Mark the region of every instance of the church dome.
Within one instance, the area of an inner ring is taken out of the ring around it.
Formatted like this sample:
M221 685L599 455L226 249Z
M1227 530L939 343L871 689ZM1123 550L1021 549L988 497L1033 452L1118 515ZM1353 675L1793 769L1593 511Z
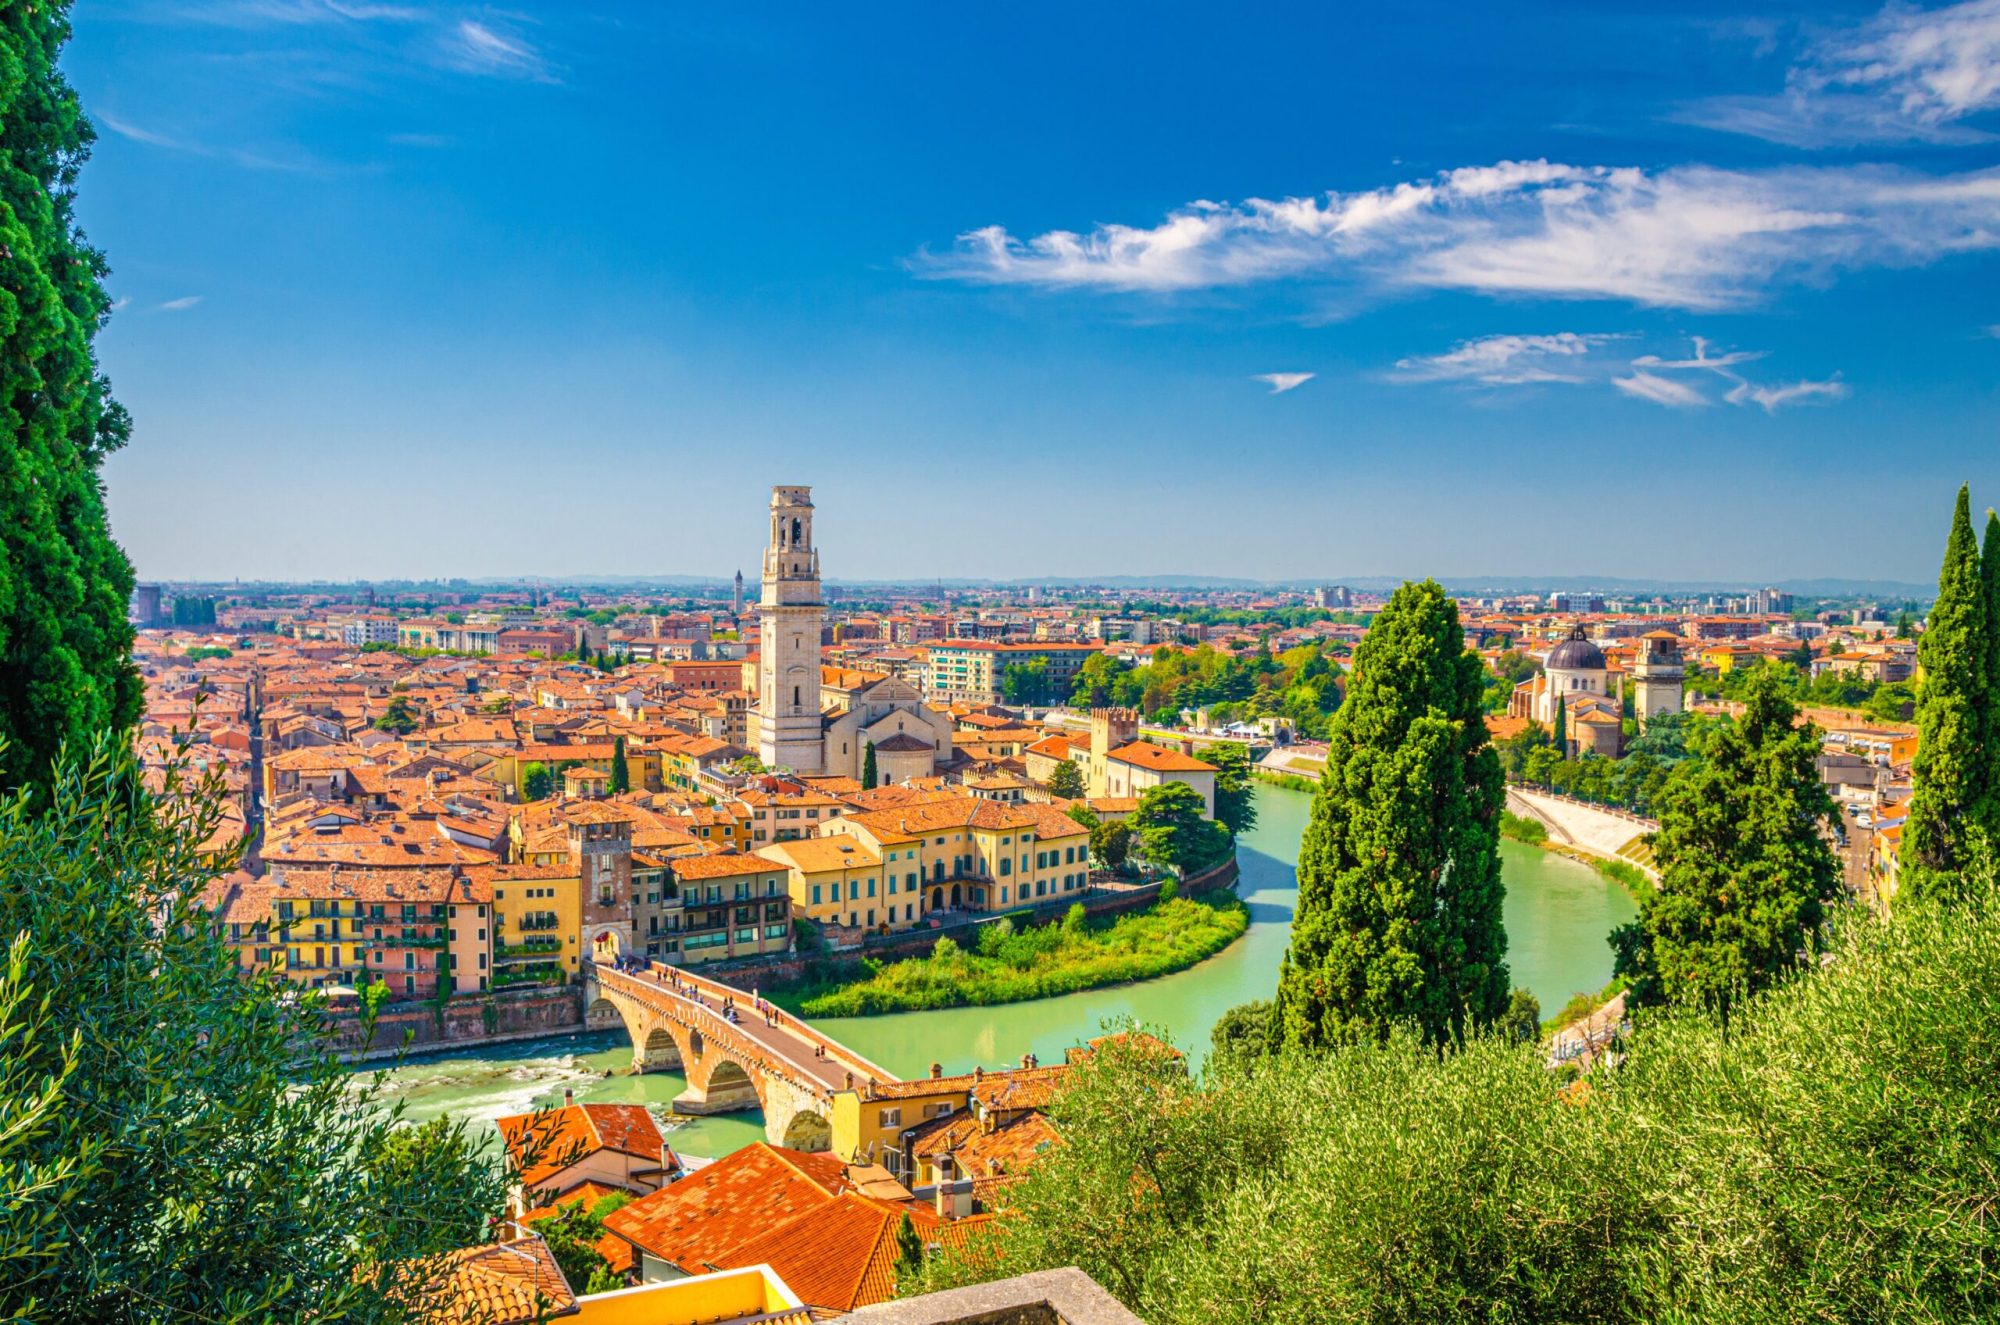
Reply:
M1554 648L1547 657L1545 667L1551 671L1601 671L1607 669L1607 662L1601 649L1585 637L1581 628L1576 628L1568 638Z

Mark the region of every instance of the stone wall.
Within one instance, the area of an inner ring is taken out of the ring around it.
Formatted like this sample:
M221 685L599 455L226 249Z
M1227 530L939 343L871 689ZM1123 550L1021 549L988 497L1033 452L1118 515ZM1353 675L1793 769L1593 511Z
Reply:
M336 1048L344 1055L360 1058L383 1057L397 1052L473 1045L567 1033L584 1029L580 987L499 992L489 996L456 997L439 1012L431 1003L385 1005L377 1019L372 1037L364 1046L359 1015L341 1014L332 1018Z

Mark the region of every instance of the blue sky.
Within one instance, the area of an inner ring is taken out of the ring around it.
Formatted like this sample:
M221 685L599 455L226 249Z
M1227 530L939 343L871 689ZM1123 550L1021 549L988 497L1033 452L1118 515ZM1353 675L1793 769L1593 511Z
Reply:
M814 484L827 573L847 577L1197 573L1260 576L1577 574L1764 581L1805 575L1932 580L1955 486L2000 501L2000 0L1948 6L1523 5L1027 7L567 4L507 9L322 0L85 0L66 67L101 129L79 209L122 304L100 349L137 432L108 470L114 523L144 578L753 572L770 483Z

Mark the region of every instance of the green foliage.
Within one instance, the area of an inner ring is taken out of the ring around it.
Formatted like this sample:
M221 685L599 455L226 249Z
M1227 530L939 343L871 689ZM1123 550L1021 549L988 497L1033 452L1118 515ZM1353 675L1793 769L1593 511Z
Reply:
M1216 768L1214 794L1216 818L1234 838L1255 828L1257 813L1253 790L1252 765L1248 747L1239 742L1216 742L1205 748L1201 757Z
M1278 1051L1280 1026L1275 1013L1275 1004L1268 999L1233 1006L1224 1012L1211 1030L1211 1051L1219 1059L1266 1056Z
M363 1178L355 1212L381 1247L391 1249L398 1258L441 1253L485 1240L487 1221L506 1206L508 1179L503 1167L493 1163L482 1139L469 1132L463 1123L442 1116L421 1124L397 1123L359 1155ZM462 1175L459 1181L433 1188L430 1179L437 1174ZM426 1199L411 1199L420 1192Z
M95 135L56 62L70 35L67 3L8 6L0 23L0 310L0 565L0 788L49 783L57 751L66 744L86 748L97 733L130 729L141 712L142 686L129 654L134 632L125 617L135 575L109 531L101 477L103 461L127 442L131 421L97 368L92 341L110 312L104 256L86 243L75 221L76 182Z
M879 776L876 745L873 741L868 741L865 746L861 780L863 788L871 790L878 786Z
M898 1293L920 1281L927 1257L927 1249L922 1237L918 1234L910 1217L906 1214L899 1220L896 1230L896 1257L892 1272Z
M1341 704L1340 671L1326 646L1315 644L1289 650L1275 657L1261 648L1241 659L1204 644L1191 649L1159 647L1148 664L1134 668L1105 654L1087 658L1074 681L1070 705L1082 708L1116 705L1136 708L1148 715L1166 714L1170 718L1184 709L1210 708L1213 718L1246 719L1268 716L1287 718L1304 735L1316 738L1324 734L1328 716Z
M1048 784L1050 795L1076 801L1086 795L1086 789L1083 771L1075 761L1064 759L1057 762L1051 773Z
M233 656L231 649L221 646L195 646L186 650L183 656L187 661L196 662L213 659L225 659Z
M393 694L380 717L373 724L376 729L397 734L407 734L418 727L418 719L405 695Z
M1164 902L1173 900L1180 895L1179 881L1175 878L1170 876L1160 882L1156 895L1158 901Z
M1308 1047L1385 1037L1393 1024L1408 1019L1431 1041L1453 1040L1501 1015L1509 993L1497 832L1505 796L1500 760L1489 744L1480 702L1484 664L1464 647L1456 605L1434 581L1399 587L1357 649L1348 699L1333 721L1325 775L1299 852L1299 895L1290 951L1281 970L1277 1001L1286 1044Z
M546 764L539 761L530 761L522 770L522 785L524 800L537 801L546 799L552 795L555 787L555 775Z
M2000 930L1977 912L1917 903L1890 922L1856 913L1843 925L1830 962L1744 1004L1725 1027L1697 1009L1657 1015L1629 1037L1621 1067L1592 1074L1581 1099L1544 1066L1542 1049L1491 1035L1440 1055L1411 1033L1318 1056L1215 1055L1202 1082L1129 1042L1112 1041L1070 1072L1051 1114L1065 1141L1009 1190L1010 1214L979 1247L934 1254L921 1287L931 1289L1065 1265L1079 1265L1152 1325L1373 1325L1379 1322L1745 1322L1990 1320L2000 1316L2000 1280L1992 1274L1992 1158L2000 1149L1992 1086L2000 1060Z
M1046 707L1056 702L1059 697L1053 691L1046 658L1038 657L1024 662L1012 663L1002 668L1000 678L1002 698L1005 702L1012 705L1037 708Z
M1957 880L1982 829L1989 828L1994 786L1992 749L1985 744L1993 733L1994 697L1988 683L1994 648L1992 623L1988 620L1988 592L1971 523L1968 491L1962 487L1957 498L1940 575L1939 590L1918 649L1923 679L1918 713L1919 745L1912 767L1913 792L1901 845L1901 888L1919 895Z
M1107 820L1096 824L1090 832L1090 850L1093 858L1106 870L1117 871L1124 867L1130 854L1134 834L1129 823L1123 820Z
M1201 794L1183 782L1168 782L1145 790L1130 821L1132 836L1137 840L1141 854L1150 861L1185 874L1217 864L1228 857L1232 847L1226 830L1205 817L1205 804Z
M613 1192L599 1198L588 1206L580 1199L564 1204L554 1213L535 1220L534 1230L542 1235L569 1284L578 1294L593 1294L626 1288L624 1277L612 1269L596 1247L604 1235L604 1219L635 1199L629 1192Z
M214 599L205 597L175 597L170 614L174 626L197 628L214 625L216 621L216 604Z
M630 791L630 770L627 762L626 739L622 734L615 737L608 784L610 794L621 794Z
M1541 670L1538 661L1531 655L1516 649L1507 649L1495 659L1490 675L1486 679L1483 695L1483 707L1487 713L1505 713L1515 688L1521 683L1531 679Z
M1822 833L1837 813L1817 773L1819 729L1794 725L1796 712L1773 677L1751 690L1742 717L1718 734L1702 763L1681 765L1670 779L1659 808L1661 827L1652 839L1660 883L1642 902L1639 918L1613 935L1616 971L1631 979L1634 1003L1687 1002L1726 1012L1741 992L1756 992L1795 967L1816 943L1827 904L1841 894L1840 870Z
M333 1055L319 998L241 971L203 906L204 888L234 863L201 852L219 820L219 779L193 787L171 768L155 802L133 758L103 737L90 761L62 763L46 794L0 796L0 933L30 936L19 970L49 1020L39 1028L18 1009L0 1041L0 1114L20 1121L21 1131L0 1131L0 1169L47 1186L25 1210L11 1179L0 1217L0 1318L45 1321L401 1320L379 1258L478 1240L505 1182L460 1127L443 1123L404 1138L378 1077L357 1082ZM33 1110L47 1082L60 1082L62 1108L41 1118ZM7 984L0 981L0 1028L8 1025Z
M1504 1040L1530 1042L1539 1040L1541 1032L1541 1011L1539 1002L1532 992L1522 988L1517 988L1512 991L1507 1008L1494 1023L1494 1033Z
M1499 831L1501 836L1514 840L1534 845L1544 844L1547 839L1547 827L1539 820L1517 816L1503 810L1500 821Z
M1127 913L1107 922L1088 922L1072 911L1061 924L1016 927L1010 918L983 925L975 951L968 953L949 936L939 938L930 956L884 964L863 979L831 987L808 987L781 996L808 1018L865 1015L958 1006L999 1004L1041 998L1166 974L1192 966L1228 946L1247 929L1247 909L1227 893L1213 900L1164 899L1144 910Z

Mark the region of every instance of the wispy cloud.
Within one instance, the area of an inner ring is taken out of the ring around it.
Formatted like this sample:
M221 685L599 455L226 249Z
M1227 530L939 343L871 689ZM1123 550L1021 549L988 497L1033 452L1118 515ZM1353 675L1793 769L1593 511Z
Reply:
M1489 385L1512 385L1543 382L1575 383L1588 380L1565 362L1578 359L1611 337L1563 332L1550 335L1495 335L1462 342L1447 353L1401 359L1395 364L1394 379L1405 382L1458 381Z
M1780 406L1807 401L1831 401L1845 398L1848 393L1847 385L1837 380L1801 381L1787 385L1767 387L1740 381L1725 397L1732 404L1752 403L1762 407L1768 413L1775 413Z
M1712 402L1703 394L1681 382L1636 369L1628 376L1613 378L1612 386L1629 396L1663 405L1680 408L1704 406Z
M271 26L293 26L345 22L419 22L427 16L423 10L409 6L352 2L345 0L211 0L206 3L185 6L176 11L180 20L227 27L248 28Z
M466 71L496 76L543 82L555 81L548 64L540 52L518 33L504 30L490 23L472 19L461 19L443 39L447 63Z
M1692 356L1670 358L1654 352L1629 357L1601 352L1604 346L1627 338L1622 335L1564 333L1490 336L1460 343L1446 354L1400 359L1387 378L1399 384L1448 383L1499 389L1547 383L1571 385L1610 385L1631 398L1682 409L1716 403L1706 391L1685 379L1687 374L1709 374L1731 384L1722 399L1736 405L1755 404L1774 414L1781 406L1813 400L1828 401L1845 397L1848 388L1836 379L1767 386L1749 381L1738 368L1766 357L1764 351L1735 350L1715 354L1707 338L1694 337Z
M1393 288L1452 288L1491 294L1618 300L1649 306L1712 309L1751 304L1778 283L1825 277L1846 268L1924 263L1953 252L2000 247L2000 169L1941 175L1870 166L1732 171L1694 165L1657 171L1529 161L1465 168L1365 192L1235 204L1195 201L1150 228L1106 223L1088 232L1053 231L1023 239L996 225L969 231L946 253L919 252L910 265L921 276L982 284L1170 294L1283 281Z
M167 300L157 305L157 311L170 312L185 311L194 307L201 303L203 296L199 295L189 295Z
M1839 30L1810 44L1789 68L1782 94L1709 99L1687 108L1680 117L1688 122L1801 147L1828 147L1901 140L1958 143L1985 141L1991 136L1964 121L2000 106L2000 0L1968 0L1928 11L1893 3L1865 22Z
M422 148L444 148L452 145L456 140L453 135L436 133L400 132L388 135L388 141L393 145Z
M92 117L95 123L128 140L171 150L207 154L207 150L199 145L135 123L99 110Z
M1271 373L1253 375L1252 380L1267 384L1271 387L1271 394L1281 394L1292 390L1313 379L1317 374L1310 372L1275 372Z

